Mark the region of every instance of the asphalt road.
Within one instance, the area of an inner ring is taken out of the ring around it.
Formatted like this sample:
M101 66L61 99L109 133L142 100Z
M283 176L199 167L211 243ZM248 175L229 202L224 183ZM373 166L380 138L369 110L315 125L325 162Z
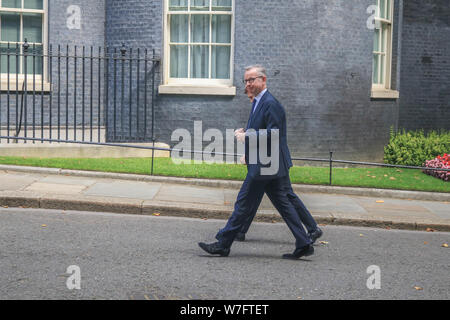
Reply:
M150 299L286 299L293 300L324 299L450 299L450 249L442 245L450 243L450 233L405 231L337 226L322 226L324 235L315 247L315 255L298 261L282 260L281 254L293 251L294 240L285 224L254 223L249 232L247 242L234 242L229 258L209 256L198 247L198 241L213 242L216 231L225 225L225 221L164 217L26 209L0 208L0 299Z

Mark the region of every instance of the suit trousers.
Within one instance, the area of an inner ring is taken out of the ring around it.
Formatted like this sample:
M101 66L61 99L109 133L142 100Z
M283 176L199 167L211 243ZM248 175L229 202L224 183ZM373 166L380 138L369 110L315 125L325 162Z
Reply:
M306 233L303 227L297 212L288 195L291 189L289 177L274 178L265 180L257 180L247 174L246 178L240 190L235 203L234 210L225 227L218 232L216 236L221 246L225 248L230 248L237 234L256 211L265 192L269 195L273 204L280 214L294 236L296 240L296 248L301 248L307 245L311 244L311 240Z
M292 188L289 176L284 177L287 181L283 182L290 185L289 186L287 195L296 210L299 217L302 222L306 228L308 232L314 232L317 228L317 224L313 217L299 197L295 193ZM260 200L259 198L258 205L254 209L248 220L245 223L239 232L244 234L248 231L253 220L257 212L258 206L261 201L263 196L262 195ZM275 199L272 198L272 193L267 194L273 205Z

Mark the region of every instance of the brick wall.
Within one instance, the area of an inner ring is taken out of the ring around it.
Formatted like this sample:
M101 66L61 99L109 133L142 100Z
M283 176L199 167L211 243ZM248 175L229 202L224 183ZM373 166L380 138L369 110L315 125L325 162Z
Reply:
M404 15L402 53L401 84L400 99L399 127L407 129L436 129L441 128L450 129L450 3L445 0L429 0L423 1L411 0L404 3Z

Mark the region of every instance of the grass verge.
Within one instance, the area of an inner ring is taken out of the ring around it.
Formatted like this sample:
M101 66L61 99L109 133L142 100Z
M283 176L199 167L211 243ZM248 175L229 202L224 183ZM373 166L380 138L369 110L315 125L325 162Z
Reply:
M436 192L450 192L450 183L438 179L425 174L419 170L388 168L374 168L333 168L333 186L343 186L423 191ZM42 158L12 157L0 157L0 164L4 164L68 169L123 173L143 174L148 175L151 171L151 158L112 158L90 159ZM154 158L154 175L233 180L244 180L247 171L245 165L231 164L174 164L170 158ZM329 168L323 167L303 167L297 166L290 169L291 182L300 184L329 185Z

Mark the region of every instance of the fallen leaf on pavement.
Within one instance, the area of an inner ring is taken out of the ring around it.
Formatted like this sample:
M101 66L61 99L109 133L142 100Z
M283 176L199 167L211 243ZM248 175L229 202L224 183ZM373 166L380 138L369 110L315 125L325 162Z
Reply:
M47 227L47 225L46 224L42 224L41 227Z
M320 244L327 244L330 242L324 241L319 241Z
M429 243L425 241L424 244L427 245Z
M429 232L434 232L435 230L431 228L426 228L426 231Z
M448 248L448 244L447 243L443 243L442 246L443 247Z
M154 212L156 213L153 213L154 216L160 216L160 213Z
M384 200L377 200L376 203L384 203Z
M419 290L423 290L423 288L418 286L414 286L414 289Z
M359 234L360 238L361 237L365 236L363 234Z

